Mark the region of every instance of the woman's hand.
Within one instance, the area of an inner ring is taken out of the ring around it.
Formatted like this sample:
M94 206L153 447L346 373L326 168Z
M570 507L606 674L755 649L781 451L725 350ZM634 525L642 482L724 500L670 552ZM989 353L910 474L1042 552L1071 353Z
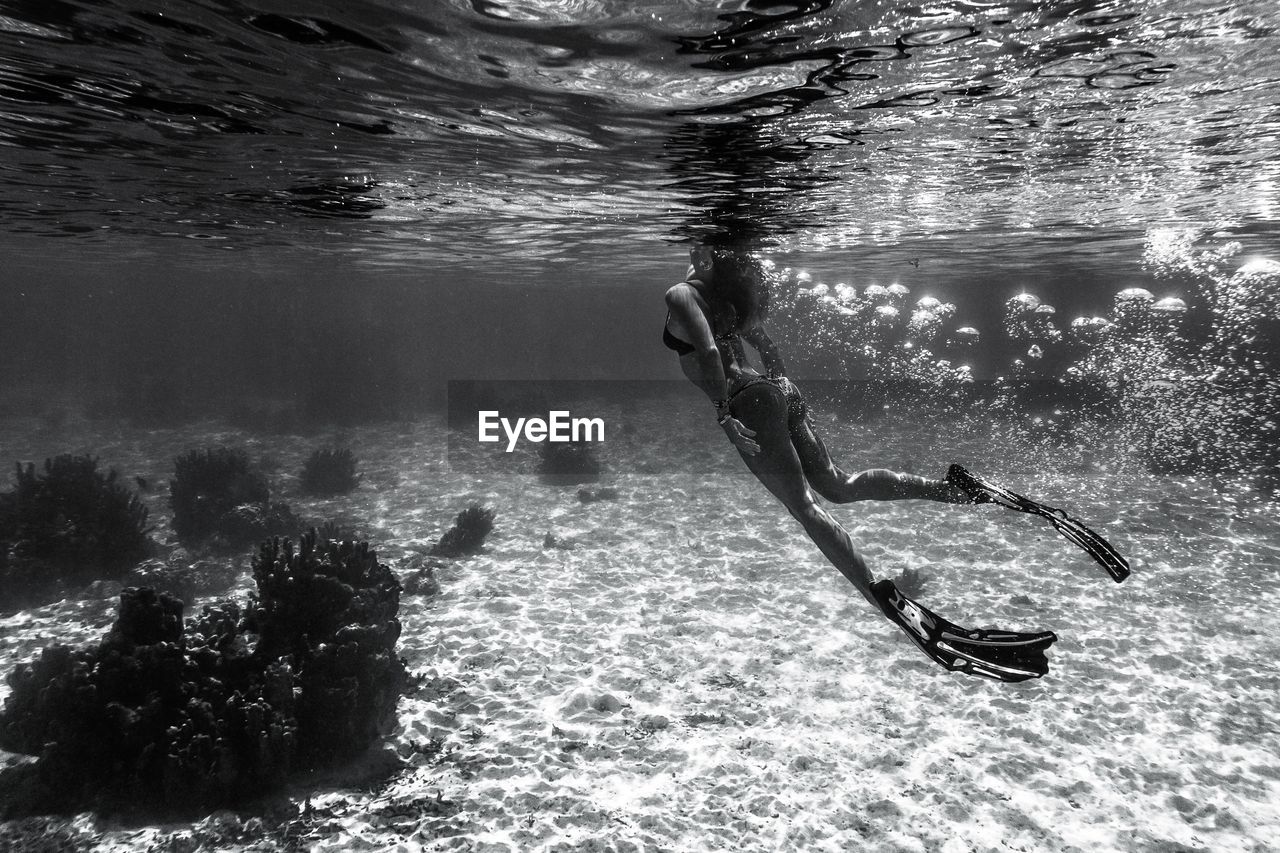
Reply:
M752 438L757 432L748 428L734 417L730 416L723 421L722 425L731 442L742 452L748 455L757 455L762 448Z

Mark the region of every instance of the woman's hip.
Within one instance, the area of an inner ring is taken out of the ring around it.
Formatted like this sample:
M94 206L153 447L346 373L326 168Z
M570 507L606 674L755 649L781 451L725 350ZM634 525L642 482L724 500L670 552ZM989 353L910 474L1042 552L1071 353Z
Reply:
M789 427L804 419L806 407L799 389L787 377L770 377L758 375L749 375L734 380L730 386L729 401L730 411L747 425L752 424L743 417L750 416L754 419L764 416L785 416Z

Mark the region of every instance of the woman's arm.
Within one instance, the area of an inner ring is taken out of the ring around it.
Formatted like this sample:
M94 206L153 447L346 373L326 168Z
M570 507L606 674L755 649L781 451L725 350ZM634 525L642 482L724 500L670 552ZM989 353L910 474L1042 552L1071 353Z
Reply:
M769 337L763 326L757 326L741 334L741 337L753 346L760 355L764 366L770 376L783 376L787 372L779 350Z
M694 297L695 290L689 285L682 283L674 286L667 291L666 300L669 310L689 336L689 342L695 349L699 379L696 383L715 404L719 422L735 445L746 452L757 453L760 447L751 438L755 433L728 414L729 384L725 375L723 362L712 331Z
M698 384L713 401L726 399L728 394L728 383L724 373L722 361L711 330L694 296L695 291L689 284L680 283L667 290L666 301L672 317L676 319L695 350L701 380Z

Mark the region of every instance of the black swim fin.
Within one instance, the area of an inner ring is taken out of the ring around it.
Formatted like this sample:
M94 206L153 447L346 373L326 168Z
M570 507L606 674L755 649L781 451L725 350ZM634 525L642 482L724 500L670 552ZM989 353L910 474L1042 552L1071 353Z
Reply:
M1047 519L1060 534L1086 551L1105 569L1117 583L1124 581L1130 574L1129 563L1109 542L1063 511L1037 502L981 478L957 464L952 464L944 479L962 490L976 503L995 503L1005 508L1037 515Z
M1048 672L1048 661L1043 652L1058 639L1053 632L1023 633L991 629L966 629L949 622L901 593L890 580L881 580L870 585L872 593L885 615L902 629L925 654L948 669L1004 682L1018 682L1043 676Z

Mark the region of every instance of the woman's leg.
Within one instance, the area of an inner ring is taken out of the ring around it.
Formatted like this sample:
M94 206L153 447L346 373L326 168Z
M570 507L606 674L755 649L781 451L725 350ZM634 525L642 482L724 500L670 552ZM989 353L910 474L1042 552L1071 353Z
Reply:
M869 589L874 577L846 531L819 505L805 478L805 474L793 445L788 425L786 396L773 383L757 383L733 396L730 404L733 415L745 425L756 432L754 439L762 449L757 455L740 454L753 474L780 500L832 564L850 581L867 600L879 609L879 605Z
M973 503L972 499L962 490L948 482L880 468L849 474L835 464L820 437L813 428L813 424L798 390L793 390L791 400L790 437L806 478L821 496L835 503L845 503L866 500L888 501L893 500L920 499L952 503Z
M774 383L758 383L731 396L730 412L755 433L754 439L762 449L757 455L740 454L753 473L791 512L824 554L875 608L906 633L927 656L948 669L1004 681L1018 681L1041 676L1049 669L1043 651L1057 639L1051 632L1030 634L993 630L969 630L953 624L901 594L889 580L875 582L864 560L856 551L847 532L816 503L792 441L794 413L789 417L787 395Z

